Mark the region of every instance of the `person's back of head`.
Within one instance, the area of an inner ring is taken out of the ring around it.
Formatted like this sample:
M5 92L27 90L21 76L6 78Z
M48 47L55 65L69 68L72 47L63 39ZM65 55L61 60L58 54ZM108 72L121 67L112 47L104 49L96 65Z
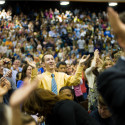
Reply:
M57 102L63 100L69 99L70 101L69 97L64 95L60 96L59 96L52 92L51 91L40 88L39 88L35 90L30 94L30 95L24 102L22 107L23 111L28 113L29 114L35 114L39 113L37 114L41 116L43 115L44 117L49 114L51 114L52 109Z

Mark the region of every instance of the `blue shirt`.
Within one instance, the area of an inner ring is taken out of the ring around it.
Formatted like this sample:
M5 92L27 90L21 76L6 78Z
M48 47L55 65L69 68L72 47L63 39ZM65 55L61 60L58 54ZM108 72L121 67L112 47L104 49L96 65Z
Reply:
M23 81L21 80L20 79L17 83L17 88L19 88L23 85Z
M44 69L42 67L38 69L38 73L39 72L43 73L44 71Z

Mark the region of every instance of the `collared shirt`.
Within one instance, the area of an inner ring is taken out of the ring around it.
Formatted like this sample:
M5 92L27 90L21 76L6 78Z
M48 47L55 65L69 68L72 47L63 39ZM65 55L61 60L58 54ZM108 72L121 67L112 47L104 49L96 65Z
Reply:
M20 67L18 67L20 73L21 71L22 73L22 68ZM12 66L11 68L13 70L14 70ZM16 69L16 71L17 71L17 70Z
M57 91L59 92L60 89L65 86L75 86L79 84L80 82L81 77L82 79L82 75L83 67L78 66L77 70L75 74L76 75L70 76L65 73L61 72L54 72L53 74L55 75L55 79L57 86ZM52 73L46 71L46 72L39 75L38 74L39 82L39 88L43 88L51 91L51 83L52 79L51 75ZM34 72L34 70L31 71Z

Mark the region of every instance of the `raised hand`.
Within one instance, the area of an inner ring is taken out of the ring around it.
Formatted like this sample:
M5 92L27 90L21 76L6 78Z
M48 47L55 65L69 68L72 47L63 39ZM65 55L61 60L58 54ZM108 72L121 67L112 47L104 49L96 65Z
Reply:
M7 86L2 87L1 85L0 87L0 96L4 96L8 91L8 90Z
M1 79L0 90L0 96L1 96L5 95L8 91L9 90L11 89L11 84L6 78L2 77Z
M80 66L84 66L87 62L90 56L90 55L87 56L85 55L80 59L79 64Z
M12 70L9 70L5 75L4 77L12 77Z
M23 87L15 91L12 95L10 99L10 105L13 107L15 107L22 103L30 94L33 90L37 88L38 84L38 78L34 78L30 83L29 80L25 79L24 82L24 83Z
M114 33L117 35L119 45L124 49L125 49L125 24L122 23L119 17L117 12L115 11L110 7L109 7L107 11L108 11L108 18L112 28L113 28Z
M95 58L99 58L99 50L97 48L94 52L94 56Z
M26 60L29 65L33 68L36 68L36 63L32 61L31 63L29 60Z

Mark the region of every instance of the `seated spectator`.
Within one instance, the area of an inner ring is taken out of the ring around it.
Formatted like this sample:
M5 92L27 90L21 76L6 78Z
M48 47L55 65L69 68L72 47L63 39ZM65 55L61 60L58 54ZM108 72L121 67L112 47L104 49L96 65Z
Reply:
M73 89L71 87L67 86L63 87L62 87L59 92L59 95L68 95L66 96L70 97L71 100L74 100L75 99L75 95Z
M15 86L16 84L16 76L18 72L17 71L12 69L11 68L12 64L12 62L9 58L5 58L3 61L4 68L3 71L3 75L4 75L11 69L12 70L12 75L10 77L11 81L14 82Z
M90 116L91 116L96 120L98 121L99 125L115 125L114 121L113 120L112 115L109 110L106 104L101 96L99 96L98 99L98 109L92 112L91 112Z
M9 104L9 100L11 95L15 90L16 89L16 85L15 84L11 78L12 74L12 71L10 70L9 69L7 73L6 71L6 73L3 78L3 65L4 65L2 60L0 60L0 75L1 81L0 79L0 84L2 88L4 87L4 90L6 90L6 88L4 86L6 84L9 84L10 86L10 87L6 92L5 94L4 92L4 96L2 98L2 102L8 104ZM2 81L3 83L4 85L2 85Z
M56 66L57 68L58 73L59 72L63 72L66 73L66 63L64 62L58 62Z
M23 85L23 81L26 77L27 78L30 80L31 76L32 68L30 65L26 64L23 68L21 78L22 79L17 82L17 88L19 88Z
M17 72L21 72L22 70L21 66L20 68L21 61L19 60L15 60L13 64L13 67L10 68L17 71Z

